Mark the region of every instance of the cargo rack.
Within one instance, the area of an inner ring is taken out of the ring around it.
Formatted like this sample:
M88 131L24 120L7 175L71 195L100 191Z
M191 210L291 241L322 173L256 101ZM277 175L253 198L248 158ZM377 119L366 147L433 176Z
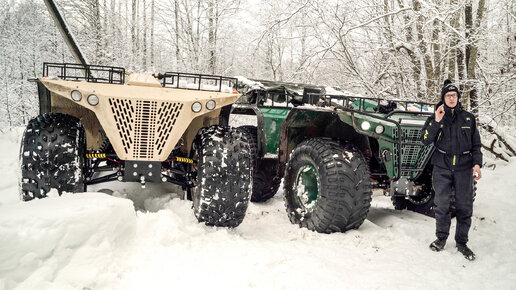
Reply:
M91 65L86 65L71 63L43 63L43 77L56 77L64 80L83 81L98 83L120 84L124 84L126 72L124 68L111 66Z
M160 81L160 82L163 87L170 88L175 88L195 90L222 92L224 88L229 88L231 93L238 86L238 80L235 78L219 76L215 75L199 74L175 72L166 72L153 75Z
M435 104L425 102L398 100L390 100L378 98L351 96L333 95L323 95L322 97L326 102L326 104L330 106L339 105L345 108L363 112L374 112L387 113L386 118L394 114L402 112L407 113L417 113L427 115L431 115L434 113L430 111L424 111L423 107L433 108ZM409 111L409 105L415 105L419 107L416 111L412 107ZM403 105L403 107L399 108L398 104ZM374 102L376 106L372 105ZM357 104L359 108L356 108Z

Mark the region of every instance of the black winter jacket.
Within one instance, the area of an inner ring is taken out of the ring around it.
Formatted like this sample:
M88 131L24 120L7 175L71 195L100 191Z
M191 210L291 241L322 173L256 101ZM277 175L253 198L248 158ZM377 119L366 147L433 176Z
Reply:
M422 130L421 136L423 144L428 145L434 143L436 149L433 154L431 162L434 166L457 170L470 169L476 164L482 166L481 142L474 115L464 110L459 102L454 110L445 105L445 114L443 118L440 122L436 122L434 115L428 118ZM441 102L436 105L436 109L443 103Z

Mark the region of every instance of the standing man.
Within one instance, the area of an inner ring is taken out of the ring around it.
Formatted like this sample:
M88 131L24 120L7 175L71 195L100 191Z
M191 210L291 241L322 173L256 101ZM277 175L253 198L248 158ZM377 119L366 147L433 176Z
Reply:
M433 186L435 193L434 201L435 205L436 233L437 239L429 245L433 251L440 251L444 249L449 232L451 222L450 207L450 199L453 188L455 189L456 217L457 223L455 235L456 247L468 260L475 260L475 255L471 249L467 247L469 228L470 230L473 205L473 178L478 181L481 177L482 156L480 136L478 132L474 115L462 109L460 101L461 96L457 86L446 80L441 92L441 101L436 106L434 116L429 117L422 130L422 142L426 145L434 143L435 149L431 161L433 168Z

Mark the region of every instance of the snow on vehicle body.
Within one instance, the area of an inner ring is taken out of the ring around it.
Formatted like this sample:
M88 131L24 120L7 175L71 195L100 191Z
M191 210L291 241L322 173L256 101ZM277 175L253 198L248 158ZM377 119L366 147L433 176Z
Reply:
M431 110L432 104L407 101L391 101L373 98L367 98L326 87L298 84L248 80L241 78L240 82L243 95L233 109L233 114L257 115L257 128L247 128L256 141L256 165L252 201L263 201L273 196L279 186L279 180L284 177L284 188L286 207L291 221L320 232L344 231L360 226L367 214L370 204L372 187L384 189L384 194L392 196L396 209L407 208L425 213L431 211L433 197L428 162L433 151L433 146L424 146L420 141L420 132ZM271 166L275 169L274 186L268 187L258 184L260 171L270 170Z

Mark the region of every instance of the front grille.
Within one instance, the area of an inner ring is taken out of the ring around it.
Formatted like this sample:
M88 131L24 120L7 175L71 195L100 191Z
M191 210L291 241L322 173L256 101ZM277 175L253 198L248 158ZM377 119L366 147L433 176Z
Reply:
M422 169L432 148L431 146L425 146L423 144L419 145L401 145L401 177L406 177L413 178L418 174L418 170ZM414 128L402 128L402 142L420 142L421 128ZM398 165L398 161L397 157L399 153L395 146L395 155L394 162L397 171ZM393 132L394 134L394 138L398 138L398 131L396 127Z
M156 121L156 117L157 101L148 101L136 100L135 129L134 133L135 139L133 157L140 159L149 159L153 157L154 149L154 145Z
M162 153L171 135L172 130L184 104L158 101L134 100L123 100L110 97L109 102L117 128L124 150L128 157L134 160L149 160L156 157Z

